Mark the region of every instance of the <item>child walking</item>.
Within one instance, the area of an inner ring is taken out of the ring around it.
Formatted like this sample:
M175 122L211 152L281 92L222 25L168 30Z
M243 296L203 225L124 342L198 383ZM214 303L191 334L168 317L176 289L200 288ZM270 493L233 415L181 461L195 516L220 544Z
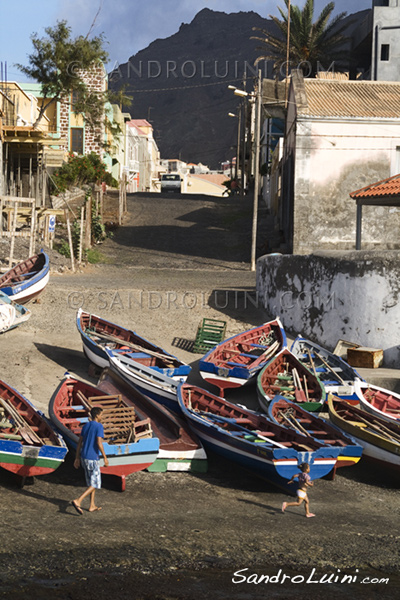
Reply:
M309 502L307 492L307 488L313 486L313 482L311 480L309 475L310 469L310 465L307 463L302 463L300 466L300 473L295 474L288 482L289 484L293 483L296 478L298 479L298 483L297 496L298 498L297 502L283 502L282 507L282 512L285 512L285 509L289 506L300 506L304 501L305 507L306 517L310 518L316 516L309 511Z
M103 409L100 407L93 407L90 412L91 420L84 425L82 429L77 448L74 464L75 468L79 468L81 463L85 473L86 483L89 487L80 497L72 501L72 505L79 514L84 514L81 506L82 501L88 496L90 496L90 501L89 512L94 512L102 509L95 504L95 490L101 488L101 477L99 461L99 454L101 454L104 460L104 465L108 467L108 460L103 447L104 429L101 423Z

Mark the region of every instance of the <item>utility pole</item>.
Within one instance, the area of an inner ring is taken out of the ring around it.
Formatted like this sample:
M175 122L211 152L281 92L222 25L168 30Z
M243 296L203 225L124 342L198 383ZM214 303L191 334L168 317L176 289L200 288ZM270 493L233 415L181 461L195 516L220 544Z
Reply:
M258 70L258 79L255 109L255 129L254 133L255 137L254 144L254 150L255 154L254 159L254 187L253 210L252 238L251 257L251 271L255 271L256 267L256 246L257 232L258 210L259 182L260 143L261 108L262 102L262 77L261 70Z
M287 109L288 99L288 85L289 69L290 47L290 31L291 9L291 0L288 0L288 13L287 36L286 59L286 69L285 92L285 106Z

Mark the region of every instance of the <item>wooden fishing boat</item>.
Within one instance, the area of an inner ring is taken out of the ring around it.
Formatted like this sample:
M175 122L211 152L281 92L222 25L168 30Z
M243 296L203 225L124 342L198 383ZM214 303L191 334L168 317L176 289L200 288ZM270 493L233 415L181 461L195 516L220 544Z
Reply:
M180 415L180 411L177 398L177 388L180 382L186 380L186 377L182 377L180 381L174 374L174 370L163 370L150 368L138 360L134 360L127 355L117 354L106 348L108 355L111 368L117 372L132 386L145 395L158 402L170 410Z
M55 431L43 413L35 408L33 404L21 394L4 382L0 380L0 466L20 477L20 482L22 486L26 478L47 474L58 468L64 460L68 450L64 440Z
M98 384L99 389L108 394L121 396L126 405L134 407L136 413L141 420L150 419L152 429L154 434L160 441L159 453L155 461L146 470L153 472L180 471L207 472L207 457L199 439L191 431L185 420L169 411L159 403L145 396L133 387L114 370L107 368L101 374Z
M191 369L190 365L181 362L176 357L130 330L124 328L99 317L78 309L76 324L82 340L84 351L89 360L102 368L109 366L109 354L115 356L126 356L142 365L159 373L178 380L186 379Z
M179 404L193 431L198 435L205 447L235 462L284 489L289 490L288 480L299 471L299 465L304 462L310 463L310 479L317 479L325 476L335 467L341 447L325 446L313 438L305 436L274 423L263 415L238 406L201 388L181 383L178 389Z
M326 398L325 388L318 378L302 363L295 356L289 349L285 348L273 357L259 374L257 380L257 389L259 404L266 413L270 402L277 395L283 396L290 400L301 404L304 409L310 411L320 411Z
M205 381L219 388L219 392L222 397L225 389L240 387L255 377L271 358L287 345L285 332L279 318L272 321L238 334L222 342L209 351L199 362L199 371Z
M362 408L378 416L387 420L400 423L400 395L389 390L361 381L357 381L355 384L355 390Z
M147 468L156 460L159 449L159 440L153 436L149 420L140 420L137 416L133 407L127 405L119 395L110 395L95 387L71 377L68 373L51 398L49 412L51 420L71 448L76 450L83 424L89 421L89 410L94 406L100 406L104 409L102 421L105 435L103 445L109 464L106 468L103 459L100 460L100 469L103 474L116 476L120 479L121 491L125 490L125 479L127 475Z
M335 446L339 446L341 449L334 469L354 465L360 460L362 453L362 446L358 444L350 437L346 435L320 416L305 410L299 405L281 396L276 396L270 403L268 409L268 415L270 419L280 425L294 430L303 435L313 437L324 445Z
M18 304L12 301L9 296L0 291L0 333L11 330L29 319L31 315L31 311L24 306Z
M0 276L0 290L7 295L14 301L20 304L25 304L36 297L43 291L49 280L49 258L47 254L42 251L18 264L4 274Z
M334 425L353 438L358 443L363 447L363 456L374 462L391 469L400 470L400 427L397 423L389 422L378 416L330 395L327 401L330 419Z
M354 383L357 379L363 381L363 379L356 370L341 358L315 343L300 336L294 340L290 351L323 383L327 394L331 393L354 404L358 404L359 400L355 390Z

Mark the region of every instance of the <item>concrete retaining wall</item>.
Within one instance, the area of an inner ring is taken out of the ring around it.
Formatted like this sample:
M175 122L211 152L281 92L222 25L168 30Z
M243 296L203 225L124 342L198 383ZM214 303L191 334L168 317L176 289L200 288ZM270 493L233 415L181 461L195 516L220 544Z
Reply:
M327 252L309 255L265 255L257 261L257 289L259 301L272 316L279 315L287 332L300 333L332 351L338 340L342 339L370 347L384 349L384 366L399 368L400 362L400 251L376 252Z

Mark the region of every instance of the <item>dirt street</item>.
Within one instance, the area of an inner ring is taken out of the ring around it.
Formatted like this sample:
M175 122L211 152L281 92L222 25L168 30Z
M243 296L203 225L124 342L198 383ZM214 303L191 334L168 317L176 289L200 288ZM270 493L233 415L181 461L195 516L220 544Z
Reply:
M397 598L399 586L399 476L376 470L364 461L339 473L334 481L318 480L310 494L311 507L317 516L307 520L302 509L289 509L282 515L281 505L286 495L217 456L210 455L207 474L137 472L128 478L125 493L119 493L105 477L98 499L103 511L79 516L69 503L85 486L82 472L74 470L70 453L64 465L51 475L38 478L20 490L11 474L0 470L1 509L0 596L8 600L30 599L79 600L86 598L125 600L161 600L285 598L352 598ZM108 264L86 267L80 274L54 274L39 301L31 305L32 317L24 326L0 336L0 378L17 388L46 413L51 395L67 369L92 383L75 323L76 310L80 306L133 329L194 365L189 381L203 383L196 368L199 356L189 351L202 317L224 319L227 323L227 337L270 318L257 303L254 274L248 270L251 207L236 200L129 197L126 224L100 247ZM254 386L229 395L232 400L257 409Z

